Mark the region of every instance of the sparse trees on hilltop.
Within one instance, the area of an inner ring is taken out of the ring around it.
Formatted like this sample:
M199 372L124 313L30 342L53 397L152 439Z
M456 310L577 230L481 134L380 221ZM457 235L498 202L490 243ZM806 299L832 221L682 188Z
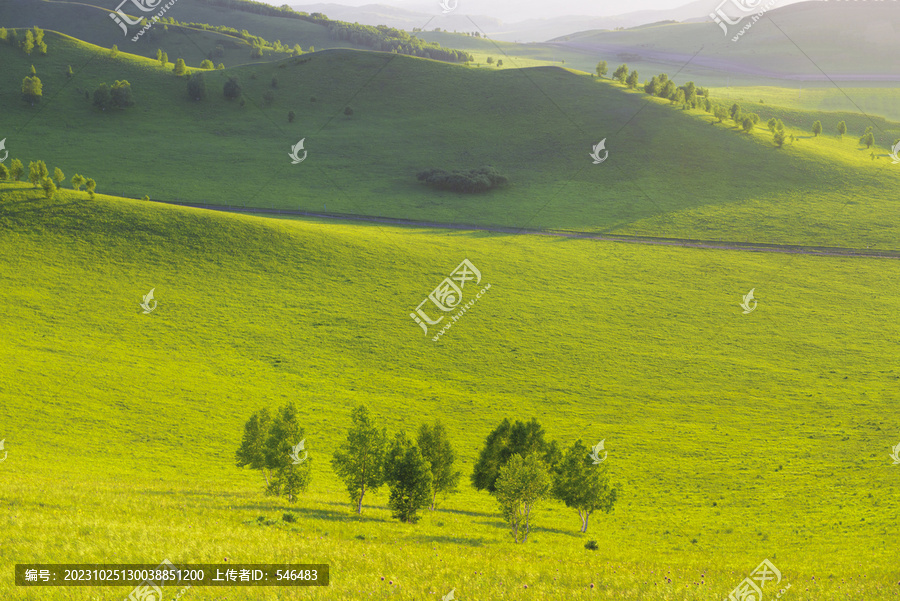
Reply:
M871 148L875 141L873 127L869 125L866 129L864 133L860 139L860 144L864 144L867 148Z
M10 178L10 174L9 170L6 166L1 163L0 164L0 181L6 181Z
M844 133L845 135L847 131L847 127L845 121L840 121L837 126L837 132L842 140Z
M625 83L628 75L629 71L627 64L622 64L615 70L613 74L613 78L617 80L621 83Z
M173 71L176 77L179 77L187 74L188 70L184 61L182 58L177 58Z
M608 65L607 61L598 61L596 68L596 72L599 77L602 78L608 73Z
M49 199L53 197L57 189L57 188L52 179L46 177L41 180L41 186L45 194L45 197Z
M84 177L76 173L71 180L73 190L80 191L81 186L85 185L86 181Z
M27 102L33 104L40 101L42 97L42 81L35 75L24 77L22 84L22 98Z
M58 186L61 186L63 181L65 180L65 176L62 170L58 167L56 167L53 174L53 178Z
M28 178L34 187L37 187L40 182L50 174L45 163L39 160L40 161L34 161L29 163L28 172Z
M639 77L638 72L635 70L628 75L626 79L626 83L629 89L634 89L638 84Z
M202 69L214 69L214 65L212 61L208 59L206 59L201 62L200 67Z
M85 188L88 193L90 198L93 199L95 194L96 184L95 179L87 179L85 183Z
M814 135L814 137L818 137L818 135L822 133L822 126L821 121L816 120L813 124L812 128L812 132Z
M20 181L24 174L25 170L22 162L18 159L12 159L10 166L10 175L14 181Z

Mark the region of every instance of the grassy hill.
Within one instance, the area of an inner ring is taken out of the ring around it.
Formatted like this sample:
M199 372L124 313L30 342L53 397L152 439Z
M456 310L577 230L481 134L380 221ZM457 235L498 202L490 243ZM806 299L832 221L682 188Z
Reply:
M208 100L197 102L187 98L186 81L148 59L121 53L117 59L90 45L48 32L49 54L45 57L26 56L19 50L0 44L0 57L8 67L0 75L1 124L11 156L27 161L39 158L96 179L101 191L129 196L243 206L322 210L436 221L554 228L763 242L896 247L900 226L893 218L900 171L889 164L885 150L900 130L894 122L810 111L792 113L797 141L785 149L776 149L764 127L747 136L731 126L713 125L711 116L701 111L683 111L658 100L558 68L491 71L390 54L333 50L273 63L233 68L207 73ZM414 176L424 168L468 169L491 164L511 179L511 187L482 195L462 195L425 188ZM101 112L83 97L102 83L124 79L132 84L136 105L129 110ZM35 108L19 99L21 81L33 63L43 83L44 101ZM827 135L845 117L851 132L841 141L830 135L808 138L812 120L821 119ZM228 76L239 77L247 104L224 100L220 90ZM876 124L876 158L856 141L864 125ZM604 137L611 159L593 166L587 153ZM304 163L292 166L288 150L302 138L309 156ZM781 109L760 105L760 117L787 116ZM73 65L75 78L65 78L66 65ZM275 94L271 106L263 100L269 90Z
M331 564L332 586L304 591L303 599L438 598L455 587L457 599L721 599L765 557L779 566L797 599L896 599L895 557L900 486L887 454L898 438L896 338L898 262L709 251L543 238L262 219L64 192L48 202L23 185L0 184L0 309L0 423L9 456L0 466L0 563L40 562L231 562L312 561ZM613 480L622 488L621 501L612 514L594 517L588 535L579 535L577 513L553 501L537 507L531 543L514 546L491 498L467 485L414 527L390 519L384 491L368 497L362 518L351 516L343 489L330 470L329 456L343 441L351 407L366 402L391 433L439 416L450 432L467 477L485 435L504 417L538 417L551 437L561 442L606 440ZM231 465L244 421L251 412L291 400L302 413L314 475L311 491L294 506L262 495L261 477ZM407 314L463 257L477 265L492 288L438 343L430 341ZM7 568L0 578L5 598L79 601L126 596L126 588L16 589ZM228 589L228 600L300 598L293 593L269 589ZM760 307L742 316L740 298L754 286ZM153 287L159 306L143 316L138 302ZM221 599L218 590L194 588L190 599ZM583 548L589 538L599 541L598 553ZM298 516L295 524L280 521L286 511Z

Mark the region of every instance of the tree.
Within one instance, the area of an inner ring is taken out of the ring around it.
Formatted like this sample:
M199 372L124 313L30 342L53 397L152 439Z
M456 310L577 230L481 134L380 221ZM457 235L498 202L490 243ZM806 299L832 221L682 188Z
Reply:
M755 124L753 120L750 116L745 116L742 122L742 127L744 132L748 133L752 132Z
M353 111L350 107L346 107L344 111L344 114L347 116L351 116L353 115Z
M266 467L271 470L273 477L265 493L271 495L285 495L290 502L295 502L297 494L307 490L310 478L310 468L311 460L305 450L299 463L295 463L292 455L294 447L305 439L304 429L299 425L299 417L293 403L288 403L279 410L270 426L263 451Z
M784 144L786 136L784 129L776 129L773 134L773 140L777 147L781 148Z
M622 64L615 70L613 74L613 78L617 80L621 83L625 82L627 78L629 70L626 64Z
M240 468L247 466L253 469L262 471L266 481L267 490L270 484L269 469L266 462L265 449L265 444L268 438L271 424L271 417L267 409L261 409L253 414L245 424L241 443L235 454L236 466ZM74 178L80 176L76 175L73 179L73 187L77 186Z
M22 85L22 96L25 101L29 102L33 105L35 102L39 102L42 96L42 84L40 79L36 75L24 77Z
M10 177L10 172L8 168L0 162L0 181L7 181Z
M816 121L814 122L812 127L812 131L815 137L817 137L822 131L822 126L821 121Z
M847 133L847 127L845 121L840 121L837 126L837 130L840 137L842 140L843 135Z
M744 118L744 116L739 108L737 112L732 114L732 118L735 123L737 126L741 126Z
M649 82L645 82L644 88L644 92L652 96L657 94L658 88L660 84L657 76L653 76Z
M721 124L728 116L728 110L724 106L720 105L716 105L714 108L714 116Z
M74 75L74 72L70 64L67 68L65 75L66 74L67 79L71 79Z
M88 193L90 198L93 200L96 187L96 183L94 179L87 179L85 183L86 190Z
M498 68L503 66L503 60L498 58L497 65Z
M770 118L767 122L767 125L770 130L770 131L774 132L777 128L779 121L777 118L773 117L774 118Z
M201 62L200 67L202 69L214 69L214 65L212 61L208 59L206 59Z
M207 94L207 90L203 73L198 71L192 74L188 80L187 87L188 96L192 99L197 101L205 99Z
M496 486L496 497L501 507L504 517L511 527L511 533L516 543L527 541L531 523L531 513L536 503L547 496L550 489L550 478L544 465L536 455L530 455L524 459L518 453L513 455L508 463L500 469Z
M134 104L132 95L131 84L126 80L120 81L116 80L110 90L110 100L112 105L119 108L126 108L131 106Z
M493 57L488 56L486 60L486 63L489 64L489 65L494 63L494 61Z
M670 80L661 83L661 86L658 86L658 90L657 95L662 98L669 99L674 95L676 87L674 83Z
M72 187L75 191L79 191L82 185L85 185L86 181L84 177L76 173L72 178L71 183L72 181Z
M433 478L432 485L432 494L430 509L434 510L436 496L440 493L444 494L457 492L458 483L462 472L453 469L456 456L446 432L440 421L436 421L432 427L424 423L419 430L417 440L417 445L423 456L429 463Z
M875 143L874 134L870 132L866 134L861 138L861 143L866 145L867 149L871 147Z
M109 87L106 83L101 83L95 91L93 97L93 105L104 110L111 105L111 95Z
M741 108L739 104L735 103L730 109L729 113L732 119L735 119L737 115L741 114Z
M175 64L173 71L175 76L179 77L187 74L188 71L184 61L182 58L178 58Z
M14 181L20 181L25 172L24 167L22 163L19 159L13 159L10 165L10 175Z
M29 169L28 179L36 188L43 179L48 177L49 173L48 169L45 163L39 160L39 161L29 163Z
M26 55L30 55L33 50L35 46L33 33L27 29L25 39L22 43L22 48Z
M378 430L374 419L370 417L368 408L362 405L353 410L351 417L352 426L348 433L345 446L335 451L331 463L335 472L344 482L357 513L361 513L363 498L367 491L376 491L384 482L384 458L387 435L385 430Z
M45 195L48 199L52 198L54 193L56 192L57 188L52 179L46 177L41 180L41 187L43 188Z
M263 57L263 49L259 42L253 42L251 49L251 53L250 58L259 58Z
M626 83L629 89L633 89L638 86L638 81L639 77L638 72L635 70L628 75L626 79Z
M288 119L289 123L292 123L293 122L295 118L295 114L294 111L289 111L288 115Z
M685 96L684 92L681 88L677 88L674 93L670 99L673 104L682 104L683 110L684 108L685 100Z
M166 68L168 64L168 57L166 52L159 50L158 51L158 55L159 55L158 59L160 63L163 68Z
M47 55L47 46L44 40L44 31L36 26L34 28L34 44L37 49L41 55Z
M64 173L58 167L54 169L53 178L56 182L59 187L65 179Z
M515 453L525 457L536 454L546 463L551 466L557 462L560 452L555 442L548 443L545 439L544 430L533 417L530 422L522 422L518 420L512 425L506 418L488 436L473 469L471 480L476 489L493 493L496 489L496 482L500 470Z
M238 78L235 76L231 76L226 82L223 87L223 92L226 99L231 100L240 97L242 88L241 87Z
M590 457L590 449L579 439L568 449L554 474L552 490L554 496L568 507L577 509L582 522L581 533L587 532L589 516L598 509L610 513L617 499L617 491L609 486L606 463L594 464Z
M596 72L599 78L603 78L608 72L608 63L605 61L598 61L596 68Z
M224 64L223 63L219 63L216 67L217 70L224 70L225 68Z
M110 57L115 59L118 55L118 50L117 45L113 45L110 50Z
M30 67L30 72L29 70L30 75L36 75L36 69L33 64Z
M414 523L418 520L417 512L427 506L433 497L433 477L429 463L423 456L420 449L412 444L403 432L399 432L396 436L385 457L384 475L390 489L390 495L388 503L392 510L392 516L406 523Z
M278 87L278 81L277 77L272 77L271 83L271 87L277 89Z

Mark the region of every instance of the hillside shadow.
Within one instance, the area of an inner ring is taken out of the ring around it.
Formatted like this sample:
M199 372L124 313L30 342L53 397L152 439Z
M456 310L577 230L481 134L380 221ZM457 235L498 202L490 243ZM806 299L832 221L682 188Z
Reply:
M471 547L480 547L484 546L484 538L469 538L461 537L439 536L418 535L412 538L421 542L430 543L452 544Z
M268 511L297 514L306 517L330 521L349 522L376 522L383 523L388 521L380 518L337 511L332 510L302 507L294 507L286 508L282 506L278 506L261 504L253 504L249 505L239 505L233 506L233 509Z
M579 538L580 533L574 532L567 530L562 530L554 528L549 528L532 525L530 529L531 533L551 533L563 535L575 538ZM485 521L475 522L478 524L505 530L509 530L510 526L505 522L498 520L494 521Z
M470 511L454 509L443 509L439 507L435 508L435 513L440 512L450 513L476 517L491 517L497 514L493 513L487 512Z

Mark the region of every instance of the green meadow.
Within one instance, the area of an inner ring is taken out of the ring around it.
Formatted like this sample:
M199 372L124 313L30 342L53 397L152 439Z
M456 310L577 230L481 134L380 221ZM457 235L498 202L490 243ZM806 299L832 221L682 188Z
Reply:
M329 589L190 589L190 599L439 598L455 587L457 599L721 599L766 557L779 567L794 599L894 599L897 594L896 554L899 489L889 453L898 436L895 296L900 264L890 259L848 259L685 249L613 243L311 221L267 220L65 191L49 202L25 184L0 186L2 397L0 416L9 456L1 465L4 538L0 590L18 599L103 599L125 597L127 590L86 587L12 590L10 565L19 562L318 562L331 564ZM550 500L535 508L535 530L526 545L514 545L491 497L473 490L466 480L484 437L501 419L535 417L560 443L606 440L611 475L622 495L612 514L596 515L582 536L576 512ZM350 409L365 402L390 433L441 417L452 437L464 475L460 493L443 498L416 526L390 519L384 491L366 497L363 515L355 516L328 460L345 437ZM304 418L314 483L295 505L264 495L261 474L233 467L233 455L250 412L294 401ZM491 289L439 342L431 342L407 315L463 257L477 265ZM739 299L755 286L759 309L744 316ZM153 287L159 308L144 316L138 302Z
M16 587L12 566L24 563L323 563L331 566L329 587L189 588L184 601L339 599L516 600L702 601L724 598L766 558L784 575L765 600L876 601L900 599L900 479L890 451L900 443L898 328L900 263L896 258L840 257L698 248L508 233L510 228L897 251L900 237L896 203L900 171L887 152L900 133L894 87L795 89L756 78L722 87L723 71L689 76L719 103L761 116L753 132L587 73L602 57L613 71L621 61L572 48L581 42L685 51L711 23L659 25L619 32L583 32L555 45L517 45L440 32L416 34L475 55L474 65L453 64L338 45L322 26L178 1L176 19L232 27L314 51L294 58L271 53L251 62L247 43L212 32L157 25L147 44L115 41L120 32L96 5L26 0L0 6L0 27L46 26L47 56L28 55L0 41L0 135L11 158L62 169L67 180L51 199L28 182L0 182L0 600L99 601L125 599L133 587ZM495 498L468 480L486 437L502 421L534 417L561 447L605 441L609 474L619 498L611 514L595 512L584 535L577 511L549 498L535 505L528 543L515 544ZM358 516L329 460L345 444L352 409L364 403L390 436L440 419L450 436L462 475L459 492L444 496L413 525L391 518L387 487L366 494ZM301 415L313 481L295 503L265 494L262 473L236 467L234 456L250 414L293 402ZM436 342L409 315L464 258L476 265L490 289ZM467 170L489 165L509 178L510 185L482 195L429 189L415 178L423 169ZM799 65L765 24L753 31L772 46L722 45L723 58L762 68ZM866 20L847 6L827 6L820 33L794 39L815 56ZM205 70L206 100L189 99L186 79L171 72L178 57L195 72L208 53L227 41L223 70ZM101 83L131 82L135 106L101 111L88 99ZM331 218L217 212L168 204L173 202L326 212ZM35 107L21 100L22 80L34 65L44 94ZM860 74L890 71L892 54L878 50ZM808 5L782 11L785 27L802 28ZM340 217L381 216L420 222L407 228ZM777 149L765 122L783 119L789 140ZM96 196L70 189L75 173L97 180ZM226 101L221 90L229 77L239 78L243 99ZM594 166L588 153L603 139L609 159ZM302 138L308 157L296 165L286 155ZM445 228L439 224L496 226L506 233ZM641 83L670 67L639 65ZM147 315L139 304L152 288L158 306ZM746 314L740 302L752 289L758 305ZM166 67L153 59L157 46L169 53ZM871 125L875 147L858 143ZM884 20L867 39L884 41Z

